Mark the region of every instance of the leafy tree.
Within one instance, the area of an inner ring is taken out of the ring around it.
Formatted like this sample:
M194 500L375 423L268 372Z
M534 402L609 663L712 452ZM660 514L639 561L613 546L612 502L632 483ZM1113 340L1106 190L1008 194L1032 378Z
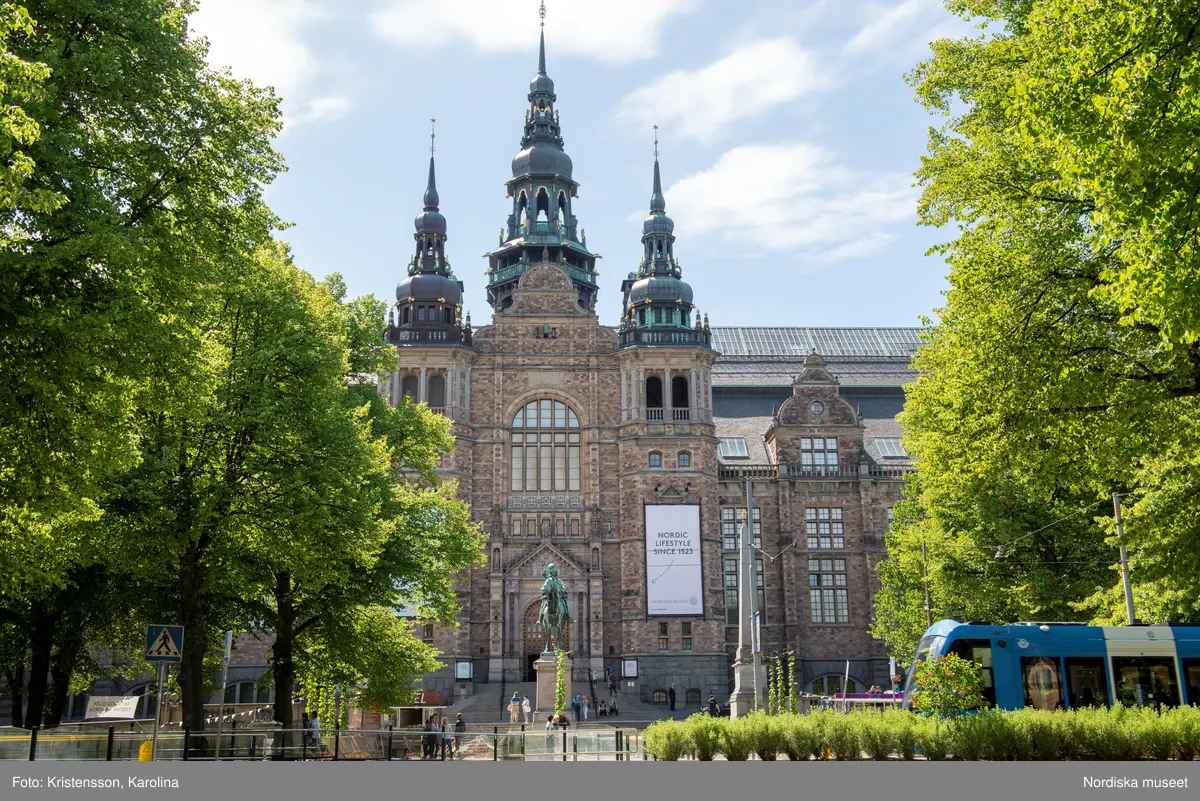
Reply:
M1167 599L1141 616L1161 620L1194 618L1200 590L1200 517L1192 500L1200 386L1200 266L1195 235L1200 185L1195 146L1200 117L1194 8L1181 4L1068 0L954 0L948 7L988 28L981 36L934 43L932 56L909 76L924 107L948 119L931 137L917 177L924 188L918 212L924 225L957 225L956 239L937 249L950 266L950 290L915 364L921 375L909 390L905 412L906 446L918 463L882 567L876 632L906 655L923 627L923 572L927 570L935 614L995 618L1109 616L1119 576L1109 494L1123 491L1134 580Z
M924 661L916 666L913 681L912 703L917 708L938 718L952 718L966 711L987 705L982 693L982 670L979 664L970 659L963 659L952 653L944 656Z

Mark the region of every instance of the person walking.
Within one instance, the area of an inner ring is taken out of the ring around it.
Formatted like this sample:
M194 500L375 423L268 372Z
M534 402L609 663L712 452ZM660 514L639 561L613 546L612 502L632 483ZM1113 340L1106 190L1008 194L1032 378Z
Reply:
M610 698L614 698L618 695L617 688L617 684L615 675L610 668L608 676L608 686L610 694Z
M437 739L436 728L437 730L436 716L432 715L426 721L424 725L424 733L422 737L422 760L432 759L435 755Z
M669 686L668 694L669 711L674 712L676 711L676 691L673 683Z
M455 732L454 741L454 750L455 754L459 759L463 759L462 750L462 735L466 732L467 726L460 711L456 716L454 727Z
M572 704L572 709L574 713L576 723L580 721L581 709L581 705L580 698L577 694L573 699Z
M527 695L522 698L521 706L524 723L527 725L531 724L531 720L532 708L530 700Z
M311 735L312 723L307 712L304 712L302 716L302 741L307 745L311 739Z
M707 705L708 714L713 717L719 717L720 714L716 699L714 695L710 695Z
M440 725L442 737L441 738L441 760L446 761L448 753L451 760L453 759L452 732L448 718L443 716Z
M589 702L586 696L581 701L583 721L587 722L589 715Z
M515 692L509 702L508 709L510 716L510 723L514 725L519 724L519 716L521 709L521 698L519 694Z

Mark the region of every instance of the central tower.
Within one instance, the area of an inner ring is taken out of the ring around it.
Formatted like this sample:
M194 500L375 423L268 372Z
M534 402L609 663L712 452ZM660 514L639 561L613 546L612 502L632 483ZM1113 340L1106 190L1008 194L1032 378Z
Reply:
M497 312L504 312L512 303L512 294L524 273L536 263L549 261L560 265L566 270L578 295L578 304L583 309L593 311L598 291L596 280L595 255L589 251L572 209L579 185L572 178L573 163L564 150L553 82L546 72L544 29L540 37L538 72L530 84L521 149L512 161L512 177L507 183L507 197L512 199L512 211L501 234L498 250L488 254L488 301Z

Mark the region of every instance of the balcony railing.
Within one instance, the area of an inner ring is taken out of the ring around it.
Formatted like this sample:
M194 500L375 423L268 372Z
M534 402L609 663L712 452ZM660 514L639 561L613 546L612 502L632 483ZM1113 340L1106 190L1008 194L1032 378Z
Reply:
M711 331L699 329L660 330L640 329L635 328L621 331L619 335L619 347L625 347L643 345L689 347L711 347Z
M655 423L673 422L678 424L699 423L711 422L711 411L686 407L668 408L662 407L649 407L639 406L632 409L630 413L631 419Z
M450 345L459 344L472 345L472 334L469 329L449 328L415 329L409 328L389 327L386 332L387 341L391 344L398 345L423 345L427 344L440 345L446 344Z
M664 420L664 408L646 408L646 419L650 421L661 422Z
M671 410L673 422L686 422L690 421L690 408L674 408Z

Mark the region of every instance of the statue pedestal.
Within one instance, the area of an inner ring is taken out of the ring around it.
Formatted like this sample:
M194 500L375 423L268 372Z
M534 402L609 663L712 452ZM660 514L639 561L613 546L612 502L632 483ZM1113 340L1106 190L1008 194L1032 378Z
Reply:
M534 666L536 674L536 711L539 717L533 722L544 724L546 716L554 713L557 672L557 664L553 654L543 653L541 658L534 662ZM573 696L571 675L573 660L568 656L564 667L565 673L565 691L566 707L565 714L570 714L570 701Z

